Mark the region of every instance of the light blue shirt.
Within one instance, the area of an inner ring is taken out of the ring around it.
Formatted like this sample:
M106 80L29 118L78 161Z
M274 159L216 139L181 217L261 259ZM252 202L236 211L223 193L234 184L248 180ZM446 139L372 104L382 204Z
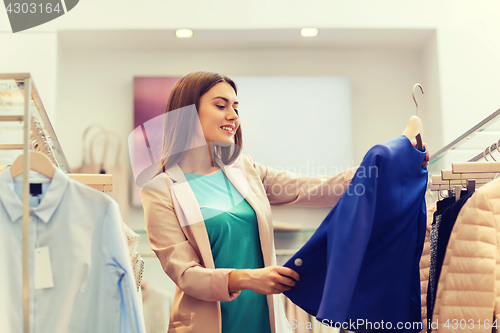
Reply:
M125 239L123 233L118 205L107 195L71 179L57 168L51 180L36 172L30 171L30 180L33 176L49 181L42 184L42 193L39 198L30 196L30 214L32 218L29 224L30 270L30 333L80 333L144 332L143 318L140 314L135 282ZM12 180L10 168L6 168L0 175L0 332L21 333L23 328L22 282L22 175ZM35 247L49 247L54 284L53 288L34 290L34 255Z

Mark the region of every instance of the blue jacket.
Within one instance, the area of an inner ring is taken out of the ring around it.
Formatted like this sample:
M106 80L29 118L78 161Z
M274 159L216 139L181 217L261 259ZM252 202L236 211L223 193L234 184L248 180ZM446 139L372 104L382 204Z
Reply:
M427 180L427 169L421 167L426 153L417 150L405 136L401 136L375 146L368 151L347 190L310 239L285 265L300 273L300 280L295 287L285 293L293 302L324 323L354 331L383 331L390 328L408 332L417 332L421 330L421 314L419 264L425 236L426 222L425 195Z

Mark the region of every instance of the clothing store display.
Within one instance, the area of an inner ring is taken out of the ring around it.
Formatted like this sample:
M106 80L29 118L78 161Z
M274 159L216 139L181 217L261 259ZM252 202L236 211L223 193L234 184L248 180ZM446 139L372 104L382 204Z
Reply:
M264 267L256 216L253 209L230 182L223 172L220 170L210 175L185 174L187 180L194 193L201 210L205 223L210 242L215 268L254 269ZM230 302L221 302L222 333L251 333L255 332L270 333L269 311L265 295L247 289L241 291L240 295L234 300Z
M437 286L446 249L452 230L459 212L462 207L473 193L468 194L465 189L459 200L455 201L455 196L449 197L437 203L437 210L435 214L435 224L433 221L433 230L431 230L431 249L430 264L429 281L427 295L427 304L428 322L432 323L432 316L436 293ZM428 332L431 332L431 326L427 324L428 328Z
M117 204L107 195L71 179L57 167L52 179L30 170L30 179L35 178L41 183L41 192L32 194L29 199L30 211L29 236L30 260L29 264L30 286L29 290L30 332L36 333L99 332L103 333L120 332L144 332L143 316L138 309L138 300L135 281ZM23 323L22 290L22 181L23 175L12 179L9 167L0 173L0 222L2 229L0 236L0 255L2 267L0 274L0 332L21 332ZM51 271L53 288L49 283L40 288L40 277L46 277ZM45 262L38 261L39 253L46 253Z
M463 206L459 213L449 238L438 283L436 299L433 314L433 322L438 323L439 327L431 332L492 332L493 321L497 319L497 326L500 320L500 186L500 179L497 178L477 190Z
M175 164L143 186L141 194L150 246L156 253L165 271L177 286L169 326L169 332L191 332L220 333L221 328L220 302L235 300L239 293L228 293L228 275L231 269L215 268L210 242L202 214L194 193L179 166ZM336 203L354 175L354 168L331 177L309 177L271 168L252 161L248 155L240 155L232 164L224 165L220 160L216 161L231 183L252 207L256 215L259 232L261 250L265 266L276 265L276 259L274 253L271 205L283 206L292 204L313 207L330 207ZM290 326L285 316L282 302L279 295L267 295L267 302L272 333L292 332Z
M386 323L385 328L396 328L398 323L421 323L421 313L419 263L425 236L426 222L426 209L424 197L427 183L427 170L421 167L426 153L415 149L406 136L399 136L389 141L375 146L367 153L345 193L306 244L284 265L299 272L300 278L295 287L285 293L293 302L320 320L325 319L334 323L345 323L351 321L363 320L367 323ZM370 331L370 325L356 325L358 331ZM413 326L405 332L418 332L421 328Z

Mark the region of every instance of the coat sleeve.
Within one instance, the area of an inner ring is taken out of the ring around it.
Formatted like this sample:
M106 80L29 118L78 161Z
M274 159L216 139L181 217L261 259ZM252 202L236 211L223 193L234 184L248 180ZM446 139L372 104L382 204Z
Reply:
M195 250L186 237L180 225L174 208L170 191L167 185L160 188L146 185L141 191L141 200L143 204L147 232L150 246L160 260L163 269L166 273L181 290L191 296L206 301L233 301L241 292L228 293L228 280L231 269L215 269L205 268Z
M308 176L290 172L285 170L280 170L254 162L249 155L243 155L246 165L256 171L261 180L271 205L276 206L281 206L294 205L308 207L333 207L338 201L345 191L356 172L357 168L352 168L331 176Z

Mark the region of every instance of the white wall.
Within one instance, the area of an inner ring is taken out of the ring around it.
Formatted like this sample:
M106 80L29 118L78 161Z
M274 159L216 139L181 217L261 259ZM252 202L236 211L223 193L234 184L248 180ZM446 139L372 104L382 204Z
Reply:
M351 100L351 89L350 78L343 76L233 76L232 78L238 85L239 114L243 130L243 151L250 155L254 161L261 161L271 167L311 176L324 175L334 175L353 166L353 146ZM335 154L330 150L335 145Z
M35 32L12 34L0 32L0 73L31 73L34 79L37 90L42 97L42 101L51 119L55 119L56 78L57 66L57 33L53 32Z
M199 70L215 71L230 75L341 75L350 77L352 86L353 132L354 142L354 163L359 163L368 149L376 143L382 142L402 133L410 116L416 111L411 96L411 88L415 82L424 80L419 55L412 51L377 51L278 50L205 51L191 52L147 52L143 53L122 51L108 52L61 49L59 54L57 115L58 125L56 130L71 166L76 167L81 161L81 132L91 123L98 122L119 132L125 142L132 128L133 102L132 80L134 76L176 76ZM332 145L332 154L335 154L335 145ZM125 155L122 160L128 163Z

